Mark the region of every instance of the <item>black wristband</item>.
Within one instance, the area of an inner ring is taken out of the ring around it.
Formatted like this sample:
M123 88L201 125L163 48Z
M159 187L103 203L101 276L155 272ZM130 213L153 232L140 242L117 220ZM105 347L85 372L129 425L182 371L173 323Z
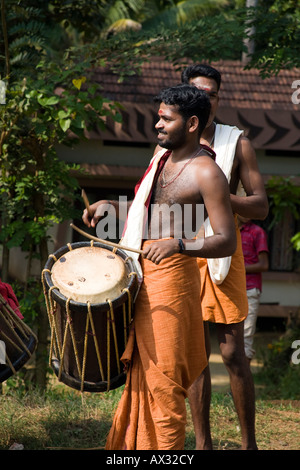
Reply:
M182 253L185 249L182 239L178 239L179 247L179 253Z

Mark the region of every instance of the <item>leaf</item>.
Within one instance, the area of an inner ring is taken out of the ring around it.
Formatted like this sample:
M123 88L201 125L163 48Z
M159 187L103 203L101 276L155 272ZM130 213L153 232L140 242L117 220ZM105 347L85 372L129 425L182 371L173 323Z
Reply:
M49 97L41 98L43 97L39 97L43 95L40 95L38 98L38 102L41 106L45 107L46 106L52 106L58 103L59 101L59 97L57 96L52 96L48 98Z
M291 239L291 241L293 245L294 249L297 249L295 250L300 251L300 232L296 233Z
M66 118L69 117L70 113L70 110L60 110L58 113L58 117L61 121L62 120Z
M86 82L86 77L81 77L77 79L73 79L72 82L75 87L79 90L81 89L82 84Z
M61 128L65 133L70 127L71 123L71 119L60 119L59 122Z

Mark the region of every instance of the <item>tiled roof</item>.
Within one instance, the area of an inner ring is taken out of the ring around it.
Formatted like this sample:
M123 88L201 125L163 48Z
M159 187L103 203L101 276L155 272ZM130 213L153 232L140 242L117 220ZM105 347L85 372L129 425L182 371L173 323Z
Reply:
M293 103L292 98L294 93L300 102L300 89L296 82L296 90L291 85L300 79L300 69L283 70L276 76L263 80L256 69L245 70L243 64L238 61L223 61L210 64L216 68L222 73L222 81L217 119L221 123L237 126L245 130L256 149L266 149L300 151L300 104ZM172 64L158 59L154 59L149 62L144 63L141 74L132 76L119 84L117 75L106 69L98 69L93 76L94 81L100 85L102 94L112 100L121 102L124 106L123 124L108 122L108 129L104 132L96 130L92 137L112 140L156 143L156 136L154 125L157 119L157 105L153 103L153 97L163 88L180 83L180 71L176 71Z
M274 109L299 111L300 106L292 103L292 95L295 90L291 88L293 82L300 79L300 69L285 70L272 78L262 79L256 69L245 70L241 61L223 61L210 64L219 70L222 74L221 97L220 106L253 109ZM103 88L103 93L109 98L123 102L142 103L152 103L153 97L163 88L180 83L180 71L176 71L175 67L170 63L158 59L154 59L143 64L141 75L130 76L123 83L118 83L118 77L107 70L99 70L95 75L95 79Z

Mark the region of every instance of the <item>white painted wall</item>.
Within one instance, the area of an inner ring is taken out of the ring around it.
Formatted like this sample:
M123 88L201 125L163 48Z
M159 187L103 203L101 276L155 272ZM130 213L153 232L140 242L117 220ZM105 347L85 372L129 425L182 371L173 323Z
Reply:
M265 280L263 283L263 289L261 297L261 303L278 303L283 306L300 306L300 280L291 282L287 280L275 281Z
M284 175L299 176L300 172L300 154L299 158L293 157L283 157L265 156L265 151L258 151L256 152L259 168L262 174L275 175Z

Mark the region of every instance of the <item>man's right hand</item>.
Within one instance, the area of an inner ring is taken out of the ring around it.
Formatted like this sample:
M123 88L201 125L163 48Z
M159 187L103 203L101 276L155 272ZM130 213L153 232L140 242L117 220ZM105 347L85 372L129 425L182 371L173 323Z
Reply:
M89 213L87 209L86 208L83 212L82 219L85 225L89 227L96 227L97 223L107 214L111 205L110 201L106 200L101 200L89 206Z

